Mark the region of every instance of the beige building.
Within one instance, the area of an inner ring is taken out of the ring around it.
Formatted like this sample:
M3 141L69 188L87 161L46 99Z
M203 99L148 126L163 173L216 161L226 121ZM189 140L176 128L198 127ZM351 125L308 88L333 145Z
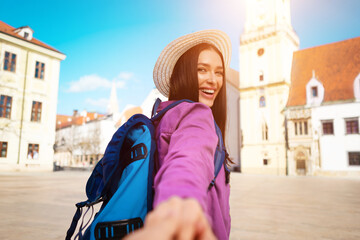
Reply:
M297 50L299 45L299 39L291 26L290 5L290 0L247 0L245 27L240 39L240 103L242 139L241 160L241 169L243 173L286 175L286 161L285 128L285 118L283 110L287 102L289 92L291 67L293 52Z
M0 170L26 170L30 169L43 170L52 170L53 166L53 148L55 137L55 124L60 66L60 61L65 59L65 55L57 50L41 42L33 37L33 31L29 26L17 28L12 27L0 20Z

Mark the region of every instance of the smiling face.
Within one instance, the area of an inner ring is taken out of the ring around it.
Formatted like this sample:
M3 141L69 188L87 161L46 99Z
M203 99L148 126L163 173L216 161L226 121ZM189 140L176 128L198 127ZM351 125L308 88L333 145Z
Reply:
M199 102L200 102L210 107L212 107L217 96L223 84L224 70L221 57L215 50L211 49L206 49L201 51L198 58L197 71L198 80L199 88Z

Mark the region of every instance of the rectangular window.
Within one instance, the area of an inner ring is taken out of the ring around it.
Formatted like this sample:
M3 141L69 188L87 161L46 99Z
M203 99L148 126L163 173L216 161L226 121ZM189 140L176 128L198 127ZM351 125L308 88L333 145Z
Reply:
M262 140L268 140L268 127L266 123L265 122L262 126Z
M35 78L42 79L44 79L45 64L40 62L36 61L35 72Z
M333 121L324 121L323 123L322 121L322 126L324 136L325 135L329 135L334 134L333 125Z
M311 88L312 96L313 97L317 97L318 95L318 90L316 86Z
M32 106L31 121L38 122L40 122L41 118L41 113L42 103L40 102L33 101Z
M34 144L32 143L28 145L28 159L35 160L37 160L39 156L39 144Z
M6 51L5 53L4 64L3 69L7 71L15 72L16 68L16 54L11 53Z
M0 142L0 157L6 158L7 154L7 142Z
M352 166L360 166L360 152L348 152L349 165Z
M0 98L0 117L5 118L9 118L10 120L11 113L12 101L12 97L4 95L1 95Z
M358 120L359 119L347 119L345 120L346 124L346 133L349 134L355 134L359 133Z
M307 120L296 120L298 121L294 121L294 127L295 135L307 135L308 133L308 127Z

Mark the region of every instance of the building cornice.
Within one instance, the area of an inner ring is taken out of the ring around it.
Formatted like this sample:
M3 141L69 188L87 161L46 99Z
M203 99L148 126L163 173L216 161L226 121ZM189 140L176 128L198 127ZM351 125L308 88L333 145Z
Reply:
M66 55L57 51L51 50L42 46L38 45L34 43L30 42L24 40L2 32L0 32L0 41L7 42L14 44L22 48L24 48L47 55L60 60L64 60L66 57Z
M297 46L299 46L299 38L295 32L294 31L294 30L286 26L277 26L273 25L271 26L267 26L258 30L259 31L255 31L244 33L240 36L240 46L266 39L270 37L275 36L281 33L285 33L293 43Z
M253 91L263 88L269 88L282 86L286 86L290 87L290 83L283 81L281 82L272 83L261 85L255 86L243 88L239 88L239 91L242 92Z
M289 111L295 110L311 108L315 108L325 106L337 105L341 104L354 103L360 103L360 102L353 98L354 99L339 100L335 101L331 101L323 102L319 105L299 105L287 106L286 105L285 110L291 110Z

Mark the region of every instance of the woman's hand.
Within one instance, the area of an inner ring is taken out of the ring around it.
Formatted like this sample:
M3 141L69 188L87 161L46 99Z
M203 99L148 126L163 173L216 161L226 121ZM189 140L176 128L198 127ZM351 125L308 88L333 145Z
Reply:
M150 212L146 218L144 226L142 229L136 231L125 238L127 240L146 240L150 239L163 240L170 240L174 239L181 240L203 239L209 240L216 239L200 205L195 199L187 198L189 199L182 199L178 197L173 197L168 200L160 204L151 212Z

